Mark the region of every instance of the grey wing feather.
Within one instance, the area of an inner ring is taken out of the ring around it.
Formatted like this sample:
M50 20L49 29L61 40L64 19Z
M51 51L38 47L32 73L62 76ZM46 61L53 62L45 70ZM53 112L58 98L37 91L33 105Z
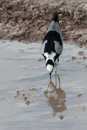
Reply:
M55 31L60 34L61 40L63 42L62 40L62 36L59 24L57 23L59 22L52 21L47 31L47 33L50 31Z
M57 54L61 54L63 49L63 45L62 47L58 41L54 41L55 46L55 50Z
M41 49L42 47L42 54L44 54L45 45L47 42L47 40L45 40L42 44Z

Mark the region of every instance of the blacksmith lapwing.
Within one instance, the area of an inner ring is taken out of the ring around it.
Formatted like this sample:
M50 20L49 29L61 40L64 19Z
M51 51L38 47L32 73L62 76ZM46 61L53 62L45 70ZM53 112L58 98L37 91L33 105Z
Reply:
M58 18L57 13L55 13L51 23L47 31L43 41L42 44L42 54L44 57L46 61L46 68L50 75L50 79L51 79L51 75L54 68L54 65L56 65L56 70L57 72L57 68L60 54L62 53L63 48L63 44L62 37L60 29L59 22Z

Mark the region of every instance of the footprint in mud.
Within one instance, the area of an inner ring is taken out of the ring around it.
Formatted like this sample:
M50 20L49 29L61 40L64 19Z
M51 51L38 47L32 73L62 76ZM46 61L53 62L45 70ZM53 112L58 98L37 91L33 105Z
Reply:
M30 93L31 94L35 93L41 89L42 88L37 89L35 88L31 88L33 89L23 90L17 91L16 94L10 94L9 97L12 97L11 95L15 95L13 97L19 99L17 100L21 100L24 101L26 105L29 105L30 103L28 95Z
M78 58L75 57L73 55L71 59L66 61L66 62L73 61Z
M78 58L72 56L72 61L73 61Z
M57 114L55 113L62 112L65 110L66 110L65 101L66 103L66 95L65 91L60 88L60 79L58 75L59 84L59 88L57 88L57 79L55 79L55 84L56 84L55 86L51 80L49 83L46 91L44 91L44 95L47 99L47 103L51 108L52 106L53 111L52 115L54 116ZM60 120L63 120L64 116L62 116L58 118L62 119ZM57 78L57 74L56 77L54 78Z
M79 98L84 95L86 93L80 94L82 93L78 94L75 96Z
M13 97L15 98L22 99L22 100L27 102L25 102L27 106L28 105L30 104L29 100L27 100L27 96L25 94L25 90L21 90L23 91L17 91L15 96Z
M86 60L87 58L87 57L83 56L83 60Z
M84 56L84 52L83 51L79 51L78 54L78 55L83 56Z
M87 58L86 56L83 55L85 55L83 51L79 51L78 54L79 55L84 57L80 58L82 57L78 58L81 59L86 60Z

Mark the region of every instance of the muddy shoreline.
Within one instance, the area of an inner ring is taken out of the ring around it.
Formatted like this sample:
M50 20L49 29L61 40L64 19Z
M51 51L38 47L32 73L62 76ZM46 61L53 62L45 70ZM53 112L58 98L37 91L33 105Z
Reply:
M87 1L83 0L83 1L76 0L78 1L72 0L73 1L65 0L67 1L61 0L63 1L57 0L50 0L52 1L46 0L22 0L0 0L0 39L7 40L7 39L12 40L17 40L25 43L32 42L42 42L43 39L47 29L48 28L54 13L57 12L59 16L59 21L63 38L64 41L70 40L77 45L81 46L79 47L86 46L87 46Z

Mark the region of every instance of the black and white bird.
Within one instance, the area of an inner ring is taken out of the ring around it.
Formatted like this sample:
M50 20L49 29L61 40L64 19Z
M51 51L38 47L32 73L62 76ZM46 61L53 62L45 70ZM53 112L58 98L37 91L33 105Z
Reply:
M54 68L54 65L56 65L56 70L57 72L57 68L60 54L62 53L63 48L63 44L61 32L59 24L59 22L58 18L57 13L55 13L51 23L47 31L43 41L42 44L42 54L44 57L46 61L46 68L50 75L50 79L51 79L51 75Z

